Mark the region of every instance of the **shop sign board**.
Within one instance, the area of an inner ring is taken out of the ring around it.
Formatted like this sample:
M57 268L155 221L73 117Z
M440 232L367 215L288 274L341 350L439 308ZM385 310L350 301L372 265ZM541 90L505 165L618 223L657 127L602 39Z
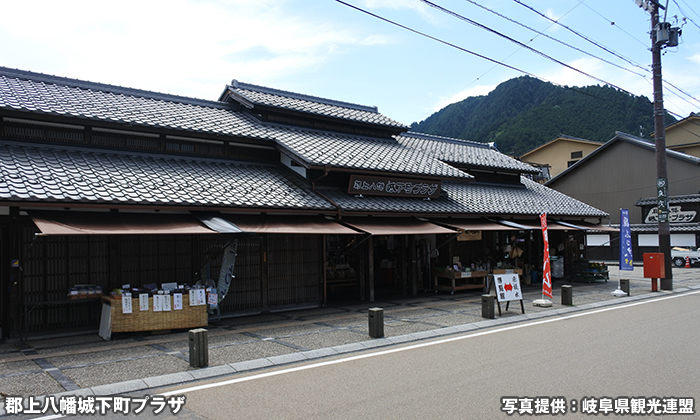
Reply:
M668 219L669 223L690 223L695 221L696 216L697 212L693 210L683 210L681 206L670 206L668 210ZM659 222L659 216L660 212L658 207L652 207L648 213L643 223L650 224L655 224Z
M501 274L499 275L494 275L494 281L496 288L496 295L499 302L505 302L517 300L522 300L523 298L518 274Z
M356 175L351 175L348 190L348 194L363 195L374 195L425 198L438 198L441 190L441 181L413 180L387 177Z
M457 236L457 241L478 241L482 239L482 231L478 230L473 230L475 231L468 230L470 231L465 231Z

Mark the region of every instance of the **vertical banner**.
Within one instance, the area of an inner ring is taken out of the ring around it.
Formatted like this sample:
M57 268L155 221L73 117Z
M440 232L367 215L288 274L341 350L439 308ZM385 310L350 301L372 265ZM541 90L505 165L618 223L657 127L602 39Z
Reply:
M543 295L553 299L552 290L551 277L550 260L549 247L547 227L547 217L545 212L540 217L541 226L542 230L544 251L543 264L543 272L542 291Z
M620 209L620 234L619 265L619 270L634 271L631 237L631 230L629 216L629 209Z

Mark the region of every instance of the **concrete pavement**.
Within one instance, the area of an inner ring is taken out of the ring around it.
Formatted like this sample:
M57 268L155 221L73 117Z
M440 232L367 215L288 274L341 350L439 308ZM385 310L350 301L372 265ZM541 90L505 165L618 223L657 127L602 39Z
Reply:
M651 280L643 278L642 266L631 272L620 272L613 264L608 282L585 283L557 281L553 286L554 293L553 306L546 308L533 306L533 300L541 298L541 285L523 285L525 315L516 301L496 319L486 319L481 317L481 292L429 293L413 298L404 298L226 319L209 324L209 368L190 367L188 331L179 331L159 335L131 333L115 334L112 341L103 341L96 333L69 337L33 337L24 342L12 341L0 344L0 391L3 396L88 395L114 395L303 361L491 327L536 318L554 317L573 312L681 292L700 289L700 269L673 268L674 290L651 293ZM368 310L371 306L384 308L384 338L373 339L368 336ZM617 287L619 277L630 279L630 296L621 298L611 295ZM561 287L565 283L573 286L573 306L561 306ZM4 414L4 402L0 408L0 415Z

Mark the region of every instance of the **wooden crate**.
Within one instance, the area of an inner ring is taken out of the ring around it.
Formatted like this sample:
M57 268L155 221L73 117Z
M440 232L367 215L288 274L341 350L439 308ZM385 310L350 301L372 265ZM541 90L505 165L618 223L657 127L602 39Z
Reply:
M149 297L149 311L139 311L138 297L133 299L133 312L129 314L122 313L122 303L121 299L114 299L111 297L104 297L102 301L110 306L110 318L111 332L124 332L149 331L203 327L208 325L208 320L207 305L189 306L189 294L183 294L182 298L183 302L183 309L179 310L161 311L157 312L153 311L153 296Z

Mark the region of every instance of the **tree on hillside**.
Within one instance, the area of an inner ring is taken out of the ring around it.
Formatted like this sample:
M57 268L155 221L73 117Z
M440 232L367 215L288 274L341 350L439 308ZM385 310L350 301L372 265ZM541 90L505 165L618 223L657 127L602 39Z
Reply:
M613 137L617 131L648 137L654 131L653 105L645 96L634 96L609 86L561 87L528 76L524 76L503 82L487 95L467 98L460 102L452 104L435 113L423 121L411 125L411 131L483 142L496 142L499 149L507 154L520 155L547 142L563 133L574 137L603 142ZM666 119L667 124L674 122L674 118L667 114Z

